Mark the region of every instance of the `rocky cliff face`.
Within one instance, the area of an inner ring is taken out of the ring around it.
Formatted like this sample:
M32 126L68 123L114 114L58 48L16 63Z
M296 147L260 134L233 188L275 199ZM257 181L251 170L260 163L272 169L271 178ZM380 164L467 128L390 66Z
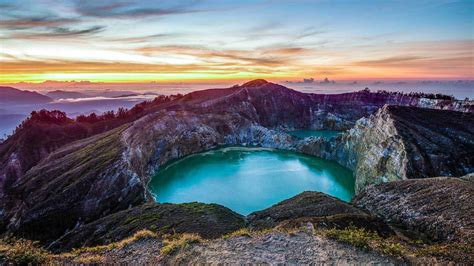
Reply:
M373 185L366 188L354 198L353 203L367 210L372 214L383 218L386 222L397 224L409 230L423 235L433 241L449 241L474 243L474 203L474 182L470 180L440 177L436 178L418 179L398 181L377 185Z
M329 159L335 160L353 170L356 178L356 190L359 191L368 185L410 178L423 178L437 176L461 176L474 171L474 113L465 113L450 111L440 111L413 107L393 106L385 106L372 116L360 119L353 128L329 142L319 139L312 138L302 141L297 148L299 151Z
M411 178L423 178L437 176L461 176L474 171L474 115L470 113L465 113L393 106L384 107L374 116L361 122L359 126L349 132L355 144L355 152L358 156L355 172L358 190L369 184Z
M472 113L451 112L444 116L436 116L435 111L414 116L420 123L415 127L411 123L410 113L420 111L412 108L405 111L386 107L369 119L360 120L353 130L335 139L327 141L320 138L298 139L280 130L305 128L320 129L347 129L363 116L368 116L387 103L418 105L422 103L434 108L456 109L468 111L470 107L453 102L447 103L432 102L426 103L417 99L363 92L335 95L317 95L300 93L281 86L260 80L226 89L195 92L169 102L137 120L107 132L66 145L53 152L11 183L0 201L0 216L3 229L19 235L48 243L60 237L69 230L81 225L90 223L102 217L143 203L150 200L146 186L150 178L160 166L171 160L222 145L255 145L273 148L295 150L336 160L355 171L359 189L367 184L406 178L409 174L420 170L424 176L439 173L457 174L472 169L472 153L459 153L472 147L472 126L461 126L461 121L472 121ZM433 129L429 120L422 122L423 117L433 115L434 119L454 120L455 128L451 130ZM441 141L426 141L429 132L435 132ZM410 134L402 134L398 131L404 126ZM427 154L422 156L424 164L417 163L419 154ZM459 170L454 163L458 160L464 162ZM436 165L440 167L419 168L423 165ZM454 145L464 145L455 150ZM423 132L413 136L413 132Z
M148 177L152 176L159 167L171 160L183 157L190 154L207 150L220 146L229 145L257 146L282 149L291 149L294 138L287 134L266 128L244 117L231 113L209 114L202 114L185 111L163 111L148 116L133 123L122 135L122 140L127 148L123 155L125 160L130 163L130 167L143 178L144 182L148 183Z

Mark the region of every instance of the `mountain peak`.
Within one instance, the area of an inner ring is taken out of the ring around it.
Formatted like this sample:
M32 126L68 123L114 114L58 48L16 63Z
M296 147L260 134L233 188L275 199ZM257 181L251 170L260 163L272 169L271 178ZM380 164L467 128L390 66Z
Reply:
M258 87L268 84L269 82L265 81L267 80L261 79L257 79L250 81L243 84L241 87Z

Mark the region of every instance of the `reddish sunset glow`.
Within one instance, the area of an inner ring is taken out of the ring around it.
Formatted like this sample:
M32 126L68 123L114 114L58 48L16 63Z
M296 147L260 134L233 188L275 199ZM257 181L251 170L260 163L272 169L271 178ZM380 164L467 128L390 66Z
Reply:
M276 4L260 1L166 1L157 4L143 2L97 3L74 1L53 1L49 3L41 1L22 2L0 1L2 7L0 13L0 84L11 84L22 82L40 83L46 81L85 81L114 83L235 82L257 78L265 78L277 81L327 77L333 80L412 79L473 79L473 61L472 10L471 1L423 1L414 3L389 1L374 8L372 1L362 1L356 5L349 2L331 3L327 1L280 1Z

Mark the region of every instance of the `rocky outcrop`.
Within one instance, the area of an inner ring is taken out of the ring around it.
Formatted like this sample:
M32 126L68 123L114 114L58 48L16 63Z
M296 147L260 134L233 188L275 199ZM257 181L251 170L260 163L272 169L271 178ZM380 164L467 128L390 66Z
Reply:
M303 226L308 223L318 227L343 228L350 226L355 226L377 232L381 235L386 236L394 233L382 220L372 216L352 205L335 198L319 192L312 192L308 191L299 194L289 199L283 201L269 208L249 214L247 217L247 223L249 227L255 230L259 230L271 228L278 226L286 228L297 228Z
M352 153L357 154L357 164L355 168L356 186L358 190L369 184L412 178L422 178L438 176L460 176L474 171L474 114L449 111L441 111L409 107L387 106L379 110L377 114L366 120L362 120L360 124L350 132L348 137L354 144Z
M250 227L252 228L261 229L274 227L280 223L287 220L296 219L306 217L320 217L347 214L361 215L365 213L351 205L330 196L325 195L324 193L307 191L289 199L283 201L271 207L264 210L255 212L250 214L247 219Z
M434 241L448 241L474 243L474 190L474 183L468 180L457 178L438 177L440 178L415 179L391 182L367 187L353 199L353 203L388 222L393 223L410 231L419 233Z
M460 176L474 172L474 114L451 111L444 111L412 107L394 106L387 105L368 118L361 118L353 128L330 142L314 138L307 139L301 142L296 150L336 161L353 170L356 178L356 190L359 191L368 185L410 178L423 178L437 176Z
M215 238L237 230L245 226L244 217L222 206L215 204L192 203L178 204L164 204L148 203L133 208L106 216L91 223L79 226L51 244L49 248L56 251L67 250L84 246L91 246L108 244L126 238L143 229L149 229L163 234L182 233L195 233L204 238Z

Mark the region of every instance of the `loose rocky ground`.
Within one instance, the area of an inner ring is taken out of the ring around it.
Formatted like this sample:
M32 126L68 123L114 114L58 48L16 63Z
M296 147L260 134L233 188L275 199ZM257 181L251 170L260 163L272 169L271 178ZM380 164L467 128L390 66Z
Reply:
M324 236L316 234L311 226L290 232L275 231L259 232L225 237L214 240L201 240L177 247L168 254L162 254L163 242L161 237L150 237L139 239L121 248L100 250L96 249L83 250L75 253L65 253L54 257L53 261L63 263L110 263L155 264L159 263L170 264L199 264L204 263L209 264L240 264L244 263L261 264L277 264L281 263L300 264L320 263L329 264L401 264L402 260L375 252L354 247L328 238Z
M340 243L322 236L315 235L312 229L307 229L291 233L279 232L278 231L244 236L238 236L216 240L211 242L198 243L182 250L171 256L162 258L165 261L173 263L209 263L216 264L220 263L239 264L245 263L258 264L282 264L280 263L292 264L399 264L399 260L370 251L359 249L349 245Z
M414 243L401 245L396 244L386 245L385 249L375 248L382 243L377 237L364 239L370 234L359 235L360 239L356 238L342 240L336 239L330 234L331 230L318 229L309 223L303 227L292 229L286 229L280 228L262 231L256 231L240 230L217 239L209 240L202 239L195 235L186 234L180 235L157 235L149 231L141 231L131 238L105 246L78 249L72 252L55 255L49 255L47 259L50 263L65 264L132 264L148 265L163 264L169 265L184 264L275 264L364 264L402 265L407 264L446 264L453 261L423 251L427 248L416 249ZM467 257L456 262L467 263L471 260ZM359 246L354 243L364 243L368 246Z

